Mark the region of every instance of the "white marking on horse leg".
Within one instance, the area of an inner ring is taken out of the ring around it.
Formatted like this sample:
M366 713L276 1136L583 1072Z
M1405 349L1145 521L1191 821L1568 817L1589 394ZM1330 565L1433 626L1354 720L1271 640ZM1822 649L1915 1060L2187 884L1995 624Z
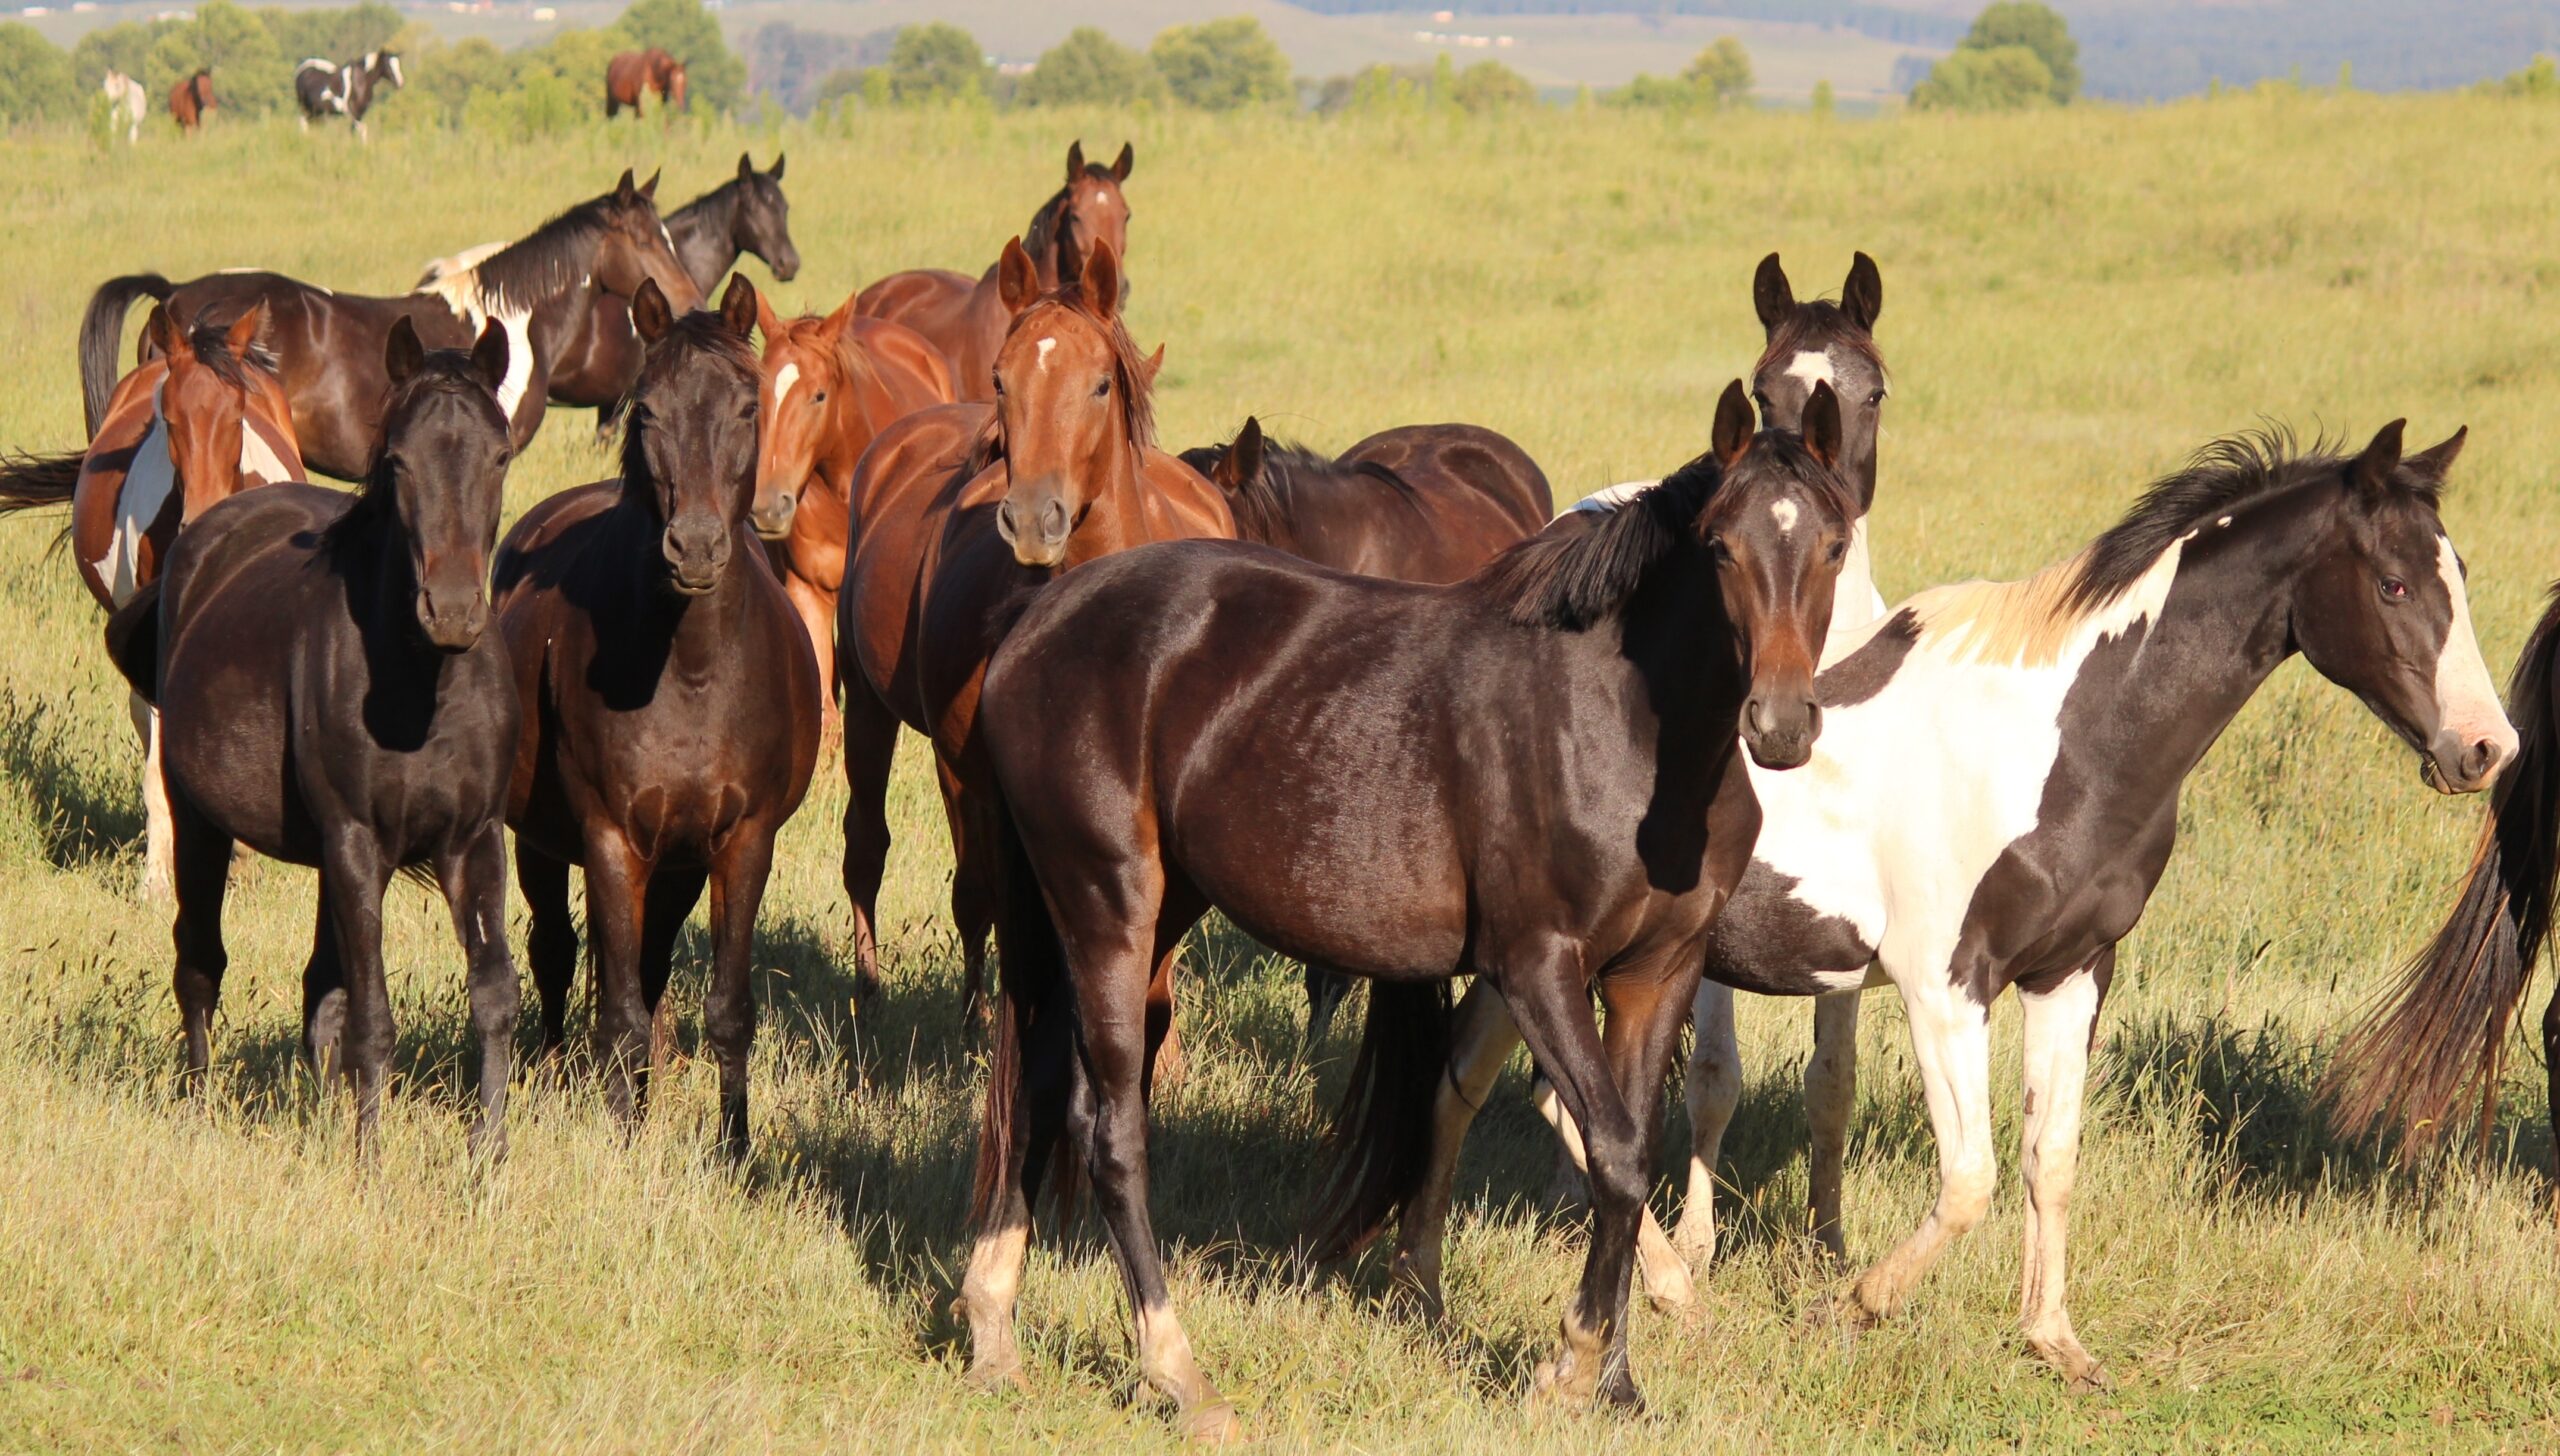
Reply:
M1186 1333L1169 1303L1140 1305L1136 1313L1138 1353L1142 1378L1176 1402L1186 1432L1195 1436L1224 1439L1233 1434L1237 1417L1199 1367Z
M1939 1156L1941 1188L1934 1206L1916 1230L1858 1280L1853 1296L1866 1316L1887 1317L1897 1312L1913 1285L1939 1257L1948 1241L1976 1226L1987 1212L1996 1180L1988 1090L1988 1014L1948 973L1952 937L1933 954L1910 957L1906 963L1922 969L1900 984Z
M799 378L800 372L796 363L786 361L776 373L774 381L774 396L777 407L786 400Z
M142 785L146 816L146 852L141 888L145 899L155 904L165 902L171 894L174 857L174 831L164 772L160 716L155 709L144 707L148 720Z
M2103 1382L2099 1366L2075 1337L2064 1302L2068 1210L2073 1190L2084 1100L2090 1034L2100 999L2096 977L2084 968L2043 993L2021 993L2025 1099L2020 1172L2026 1190L2021 1318L2028 1344L2076 1386Z
M2476 640L2460 560L2448 537L2439 536L2438 569L2452 604L2452 618L2435 668L2434 683L2439 722L2464 747L2485 740L2495 745L2500 764L2512 761L2518 750L2518 734L2507 717Z
M1694 1281L1687 1262L1664 1233L1647 1204L1640 1204L1637 1252L1641 1277L1647 1298L1659 1311L1678 1311L1693 1305L1696 1297ZM1541 1080L1534 1093L1534 1106L1557 1133L1575 1168L1589 1177L1588 1156L1576 1124L1552 1084Z
M1022 1380L1020 1356L1014 1328L1014 1316L1030 1230L1030 1219L1020 1189L1015 1189L975 1241L963 1280L959 1305L970 1326L972 1350L968 1379L981 1384L1018 1383Z
M1457 1008L1449 1064L1435 1091L1433 1137L1425 1173L1400 1218L1389 1279L1431 1319L1442 1314L1442 1247L1458 1158L1466 1134L1520 1036L1505 1000L1491 984L1479 978L1472 984Z
M1802 381L1808 389L1818 383L1830 383L1837 387L1836 373L1827 351L1810 350L1797 353L1785 372L1788 376Z
M1694 1040L1682 1091L1691 1126L1692 1144L1684 1204L1671 1240L1675 1248L1704 1267L1712 1263L1716 1239L1716 1171L1720 1163L1721 1145L1739 1103L1742 1087L1733 989L1715 982L1702 982L1693 1001Z
M1813 1235L1834 1258L1846 1253L1840 1219L1847 1133L1855 1105L1859 992L1834 993L1817 998L1814 1007L1814 1049L1802 1075L1809 1135L1808 1172Z

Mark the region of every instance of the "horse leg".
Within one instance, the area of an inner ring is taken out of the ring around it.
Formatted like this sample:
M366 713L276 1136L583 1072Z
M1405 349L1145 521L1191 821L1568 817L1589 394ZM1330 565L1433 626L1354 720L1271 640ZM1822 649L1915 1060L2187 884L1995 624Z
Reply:
M792 570L780 569L784 588L808 635L819 674L822 735L838 727L835 680L838 663L832 635L837 614L835 598Z
M173 887L176 903L173 936L175 953L174 992L181 1013L185 1044L185 1091L200 1097L204 1094L209 1064L210 1026L228 964L220 925L232 854L232 839L187 805L173 803Z
M1687 1260L1661 1228L1647 1206L1639 1221L1636 1244L1637 1267L1649 1303L1659 1312L1676 1313L1690 1309L1696 1302L1695 1282ZM1587 1181L1589 1157L1576 1125L1563 1108L1551 1081L1540 1081L1534 1094L1534 1105L1559 1137L1561 1165L1573 1173L1577 1185ZM1621 1082L1622 1096L1634 1093L1633 1085ZM1604 1029L1604 1045L1615 1046L1614 1038ZM1618 1015L1613 1009L1607 1026L1615 1028ZM1649 1120L1641 1124L1650 1130L1653 1125ZM1612 1052L1613 1068L1619 1058ZM1649 1154L1645 1166L1652 1167Z
M303 974L303 1049L317 1083L326 1094L334 1089L332 1084L348 1075L343 1042L347 1017L346 976L324 882L316 891L312 949Z
M1680 1029L1686 1022L1699 985L1702 958L1688 957L1616 974L1602 982L1601 994L1608 1013L1602 1039L1614 1079L1640 1137L1639 1208L1643 1207L1661 1121L1659 1104L1671 1060L1676 1056ZM1648 1212L1636 1225L1636 1252L1647 1297L1658 1311L1683 1312L1695 1306L1695 1287L1687 1261L1674 1248ZM1587 1167L1587 1150L1580 1149L1571 1124L1559 1121L1558 1131Z
M1187 1058L1174 1024L1174 983L1179 957L1179 943L1161 948L1147 984L1146 1015L1147 1050L1142 1092L1150 1101L1156 1088L1180 1085L1187 1074Z
M145 756L141 786L146 818L145 852L142 889L146 902L165 903L171 891L173 844L170 809L163 762L161 723L158 711L138 694L133 694L131 704L138 732L145 742Z
M357 1107L356 1140L360 1158L373 1151L395 1034L381 952L381 901L389 872L370 828L343 824L326 828L319 882L339 961L345 972L346 1019L342 1040L346 1067L352 1078Z
M519 837L516 845L515 868L518 887L529 908L531 922L527 941L528 959L538 998L542 1052L546 1059L557 1059L565 1043L565 1015L576 968L577 934L568 903L569 863L546 854Z
M1838 1311L1856 1325L1896 1314L1911 1289L1953 1238L1973 1228L1987 1213L1996 1181L1988 1090L1988 1007L1975 1002L1966 987L1977 983L1949 953L1923 953L1908 960L1919 967L1948 967L1947 971L1921 970L1916 981L1901 987L1924 1094L1939 1152L1941 1188L1931 1211L1913 1233L1862 1275Z
M457 938L465 953L471 1022L480 1047L479 1110L469 1138L473 1156L487 1162L503 1156L506 1149L505 1118L507 1094L512 1073L515 1030L521 1006L521 984L507 945L506 930L504 825L493 820L438 868Z
M2108 1382L2101 1366L2077 1340L2064 1304L2065 1252L2069 1205L2073 1191L2088 1060L2095 1020L2113 964L2112 946L2083 968L2038 991L2020 988L2024 1050L2024 1121L2022 1130L2021 1177L2026 1189L2021 1320L2029 1347L2063 1375L2073 1390L2102 1389Z
M954 867L950 905L964 960L963 1009L964 1027L982 1029L989 1015L985 994L985 944L992 927L994 905L981 847L993 828L974 822L983 816L979 796L966 793L955 765L937 749L936 767L954 847Z
M2560 985L2555 985L2553 997L2547 1005L2543 1021L2543 1040L2546 1062L2548 1118L2552 1129L2555 1165L2560 1167Z
M584 854L589 931L596 971L595 1058L604 1075L608 1105L628 1132L634 1132L645 1111L650 1014L641 985L642 924L648 886L648 868L617 833L604 829L589 832Z
M1308 1007L1307 1019L1302 1041L1302 1053L1310 1055L1329 1033L1331 1023L1352 985L1352 978L1329 966L1309 961L1304 967L1304 984Z
M618 423L621 406L619 399L596 408L596 421L594 431L595 442L600 445L610 444Z
M1845 1259L1845 1242L1841 1225L1841 1204L1848 1130L1856 1099L1857 1039L1861 992L1851 991L1817 996L1814 1005L1814 1047L1802 1077L1809 1132L1808 1173L1813 1236L1831 1259Z
M1453 1197L1457 1160L1467 1131L1521 1037L1506 1000L1490 981L1478 976L1459 1003L1452 1032L1451 1055L1435 1097L1432 1140L1426 1170L1402 1214L1390 1267L1390 1284L1421 1317L1437 1322L1445 1311L1441 1276L1446 1220Z
M1713 1261L1716 1241L1715 1186L1723 1139L1738 1107L1742 1086L1733 989L1714 982L1703 982L1693 1003L1694 1040L1682 1090L1690 1122L1692 1144L1682 1213L1670 1239L1675 1249L1704 1267Z
M713 968L705 1008L705 1028L720 1072L721 1144L734 1162L743 1162L748 1152L748 1072L756 1015L751 977L754 932L772 861L774 832L767 825L741 824L717 859L712 885Z
M842 877L853 908L857 995L867 999L879 989L876 908L891 839L884 808L900 723L857 666L843 673L842 752L849 793L844 818L845 846Z
M661 867L648 880L642 924L640 987L649 1019L648 1069L652 1075L664 1072L676 1050L675 1008L665 994L671 979L673 953L685 923L700 899L707 875L699 869Z

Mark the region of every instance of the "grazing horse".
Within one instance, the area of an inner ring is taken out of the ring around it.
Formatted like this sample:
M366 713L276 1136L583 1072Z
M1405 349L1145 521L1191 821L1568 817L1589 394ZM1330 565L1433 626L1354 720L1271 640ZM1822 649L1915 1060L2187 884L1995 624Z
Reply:
M335 63L321 58L306 59L296 71L295 86L302 128L307 131L311 122L336 115L349 118L353 132L360 141L367 139L364 119L378 85L386 81L394 90L404 87L405 81L398 53L386 50L369 52L358 61Z
M190 135L209 120L217 104L208 69L199 69L190 76L176 83L168 94L169 109L183 135Z
M2438 516L2438 497L2465 435L2403 458L2403 422L2392 421L2356 456L2295 452L2283 435L2223 439L2150 489L2123 520L2082 551L2019 583L1967 583L1926 591L1828 655L1818 685L1826 728L1811 771L1758 783L1767 819L1751 866L1705 956L1709 973L1760 994L1814 995L1888 981L1901 993L1940 1158L1940 1196L1918 1229L1859 1278L1834 1311L1853 1326L1891 1317L1951 1240L1983 1219L1996 1179L1989 1094L1989 1005L2012 985L2020 992L2026 1068L2021 1158L2027 1217L2021 1318L2027 1345L2078 1389L2105 1383L2101 1367L2076 1338L2064 1302L2066 1236L2091 1042L2120 941L2136 924L2173 850L2182 781L2265 679L2293 653L2358 698L2419 754L2422 776L2442 792L2478 791L2518 749L2473 635L2461 561ZM1489 987L1464 1010L1418 1206L1436 1215L1406 1229L1398 1276L1437 1285L1439 1223L1471 1107L1458 1090L1488 1082L1514 1042L1501 997ZM1576 1146L1575 1113L1559 1129Z
M975 278L949 270L921 269L892 274L863 289L856 302L859 314L903 323L931 341L949 357L963 402L993 401L993 364L1012 317L1002 295L999 263ZM1078 140L1067 152L1066 184L1039 208L1020 240L1036 267L1042 291L1054 291L1064 283L1058 264L1062 248L1072 248L1077 257L1107 245L1114 257L1126 261L1129 209L1123 188L1133 166L1134 150L1128 143L1110 167L1086 163Z
M845 881L856 915L856 959L861 985L877 984L874 908L889 845L885 793L900 722L932 739L955 852L952 906L964 953L967 1015L981 1011L985 943L996 912L989 774L973 740L977 682L1000 631L1002 605L1018 590L1110 553L1149 541L1234 534L1233 516L1218 489L1152 443L1152 362L1140 356L1118 317L1120 292L1116 253L1098 244L1061 288L1043 294L1031 255L1014 239L1000 262L1001 297L1016 319L994 364L998 404L942 406L912 414L881 433L859 462L850 494L854 552L838 602L837 636L847 778Z
M754 929L778 831L803 798L818 755L817 673L801 626L746 522L754 488L758 427L754 289L733 277L718 312L678 317L653 284L633 299L633 319L649 349L625 438L621 477L557 493L530 509L509 533L497 563L498 612L525 712L506 818L517 834L519 884L534 917L527 943L547 1049L559 1049L578 944L567 897L569 867L582 866L597 972L595 1043L613 1109L628 1123L645 1113L650 1042L677 935L710 879L713 965L704 1021L721 1076L720 1140L734 1157L747 1149L747 1063L756 1018L750 976Z
M126 130L129 144L138 144L139 132L147 111L147 92L140 82L120 71L110 69L103 80L102 91L110 103L110 131L120 124Z
M1506 991L1537 1053L1592 1136L1592 1239L1583 1279L1532 1393L1538 1403L1640 1405L1628 1360L1625 1303L1661 1088L1717 912L1741 876L1760 817L1736 742L1772 768L1804 763L1821 728L1813 672L1852 515L1828 387L1807 407L1805 437L1758 431L1738 380L1717 408L1711 450L1588 534L1524 542L1459 584L1434 587L1340 574L1249 544L1189 543L1130 553L1072 574L1032 601L987 670L979 730L998 773L1009 839L998 1024L977 1173L979 1233L962 1289L976 1379L1020 1378L1012 1318L1028 1230L1028 1203L1064 1130L1084 1156L1133 1310L1141 1378L1174 1400L1195 1434L1227 1434L1236 1418L1196 1363L1166 1290L1148 1210L1145 1068L1151 1048L1148 990L1159 958L1212 906L1264 944L1374 980L1369 1030L1344 1108L1361 1129L1325 1198L1336 1240L1362 1240L1397 1193L1395 1150L1426 1137L1452 977L1472 972ZM1605 1034L1593 1024L1593 993L1609 1008ZM1348 868L1388 865L1387 881Z
M629 296L650 280L682 307L699 299L652 204L657 178L637 187L627 170L614 190L563 212L523 239L429 289L393 298L343 294L268 272L218 273L177 285L152 273L117 278L99 286L83 318L80 351L85 393L93 419L104 405L125 312L136 296L158 297L182 327L199 319L225 323L261 300L308 462L317 471L351 480L365 475L379 436L387 389L381 345L394 319L409 318L420 339L434 349L466 345L492 320L509 335L509 373L498 391L517 450L529 442L543 418L551 363L579 332L599 295Z
M101 428L84 451L0 462L0 511L55 505L70 506L72 552L84 585L111 612L156 579L180 528L220 500L255 486L302 479L303 467L283 389L258 338L265 314L254 308L223 331L200 325L191 338L174 335L163 310L155 309L145 327L159 354L118 381ZM163 786L158 715L138 692L131 699L133 721L146 749L142 785L146 816L144 892L155 899L168 889L172 847L168 803Z
M662 49L653 47L643 51L626 51L615 54L608 63L606 74L606 114L610 120L625 106L637 117L643 115L642 98L645 91L656 90L667 107L685 109L687 84L685 66Z
M760 410L763 423L751 524L768 548L818 657L823 712L835 716L836 606L850 551L850 491L856 463L882 430L905 415L954 400L953 384L942 353L903 325L854 317L851 298L830 315L781 319L759 298L759 326L764 338Z
M385 436L358 494L286 482L218 503L179 535L162 577L114 614L108 640L121 672L161 707L175 842L175 991L183 1016L189 1084L203 1088L211 1025L227 964L220 924L234 842L320 871L316 936L303 980L304 1040L323 1081L347 1074L356 1094L358 1147L372 1143L395 1035L381 952L381 896L395 870L428 868L443 891L467 959L471 1023L480 1045L479 1113L470 1137L476 1154L500 1153L519 987L506 939L504 803L518 714L503 644L488 632L487 570L512 450L494 391L506 372L506 331L489 325L470 352L427 352L404 319L387 332Z

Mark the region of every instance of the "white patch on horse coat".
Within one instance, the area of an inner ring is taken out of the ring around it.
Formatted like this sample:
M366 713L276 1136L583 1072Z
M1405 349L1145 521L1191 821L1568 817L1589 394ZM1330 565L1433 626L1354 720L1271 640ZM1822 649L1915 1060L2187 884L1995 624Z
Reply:
M243 482L252 485L273 484L295 479L295 473L283 458L276 441L271 440L255 421L243 418L239 469Z
M1556 518L1575 512L1604 513L1616 510L1659 483L1659 479L1648 479L1615 484L1594 492L1569 507Z
M478 248L457 257L479 256L465 269L424 279L416 292L435 295L477 334L492 317L498 321L508 341L507 372L497 392L498 403L512 425L528 387L534 362L529 335L530 309L500 310L483 295L475 272L479 262L506 245L498 245L483 253Z
M1793 500L1781 499L1771 504L1771 513L1779 528L1781 535L1790 535L1799 515L1799 508Z
M1829 383L1838 386L1832 362L1827 351L1809 351L1798 352L1786 371L1787 376L1803 381L1809 390L1816 383Z
M798 380L800 372L796 363L786 362L776 373L774 384L774 397L777 407L786 400Z
M2501 764L2513 760L2518 750L2518 734L2505 714L2495 684L2478 648L2467 598L2467 588L2458 555L2448 537L2439 536L2438 570L2452 601L2452 618L2435 669L2434 682L2439 721L2464 747L2484 739L2497 744Z
M1036 341L1036 353L1035 367L1045 368L1051 353L1057 346L1057 339L1053 337L1044 337Z
M178 486L162 402L165 381L153 386L151 424L147 433L135 448L125 481L117 496L114 528L103 554L90 565L107 585L111 600L120 607L138 591L139 556L146 531Z

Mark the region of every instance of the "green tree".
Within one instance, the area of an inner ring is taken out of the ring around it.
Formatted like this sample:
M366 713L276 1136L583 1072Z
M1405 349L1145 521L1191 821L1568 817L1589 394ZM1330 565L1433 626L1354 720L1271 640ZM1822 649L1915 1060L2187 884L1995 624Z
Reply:
M1040 57L1032 70L1023 77L1014 99L1024 106L1102 105L1125 106L1162 97L1167 92L1164 81L1143 53L1119 44L1097 27L1081 26Z
M70 57L48 41L33 26L13 21L0 24L0 122L20 122L73 116L86 102L73 75Z
M404 53L404 66L415 105L435 121L448 126L462 123L466 108L475 94L503 96L515 89L516 63L486 37L471 37L449 46L436 46L419 51L413 58Z
M292 67L258 17L230 0L210 0L199 8L193 21L166 30L154 41L149 67L155 92L201 68L211 71L218 106L246 115L262 115L292 104Z
M1749 54L1738 38L1729 35L1720 38L1698 55L1683 73L1683 80L1701 91L1712 104L1722 106L1746 101L1753 85L1753 69Z
M2004 46L1988 49L1960 48L1938 63L1911 92L1911 106L1923 110L2019 110L2052 104L2052 73L2035 51L2023 46Z
M1208 110L1227 110L1288 100L1293 93L1289 60L1253 16L1235 16L1194 25L1171 27L1157 36L1150 48L1150 58L1176 100Z
M907 26L899 31L885 69L890 99L898 105L977 98L986 94L988 69L983 50L967 30L943 21Z
M1981 12L1958 49L1988 51L2016 45L2032 51L2049 71L2048 94L2056 104L2067 104L2077 97L2081 83L2077 44L2061 14L2038 0L1998 0Z
M297 68L304 59L323 59L337 64L357 60L367 53L388 48L404 26L398 11L379 0L366 0L344 9L288 9L276 6L263 7L255 14L274 40L280 57Z
M1487 59L1476 63L1457 73L1450 87L1451 99L1463 110L1473 115L1536 105L1536 88L1526 77L1499 62Z
M1828 118L1834 114L1836 103L1834 88L1828 79L1819 79L1811 91L1810 103L1811 113L1818 118Z
M2538 55L2529 65L2498 80L2483 82L2476 89L2485 93L2544 100L2560 99L2560 67L2550 55Z
M158 39L186 23L172 20L126 21L82 35L70 56L75 82L84 88L101 83L109 70L119 71L141 82L157 98L179 78L155 72L152 57Z
M698 0L636 0L612 27L628 37L635 48L661 48L685 65L689 103L723 114L733 110L744 97L747 76L745 63L728 48L717 21Z

